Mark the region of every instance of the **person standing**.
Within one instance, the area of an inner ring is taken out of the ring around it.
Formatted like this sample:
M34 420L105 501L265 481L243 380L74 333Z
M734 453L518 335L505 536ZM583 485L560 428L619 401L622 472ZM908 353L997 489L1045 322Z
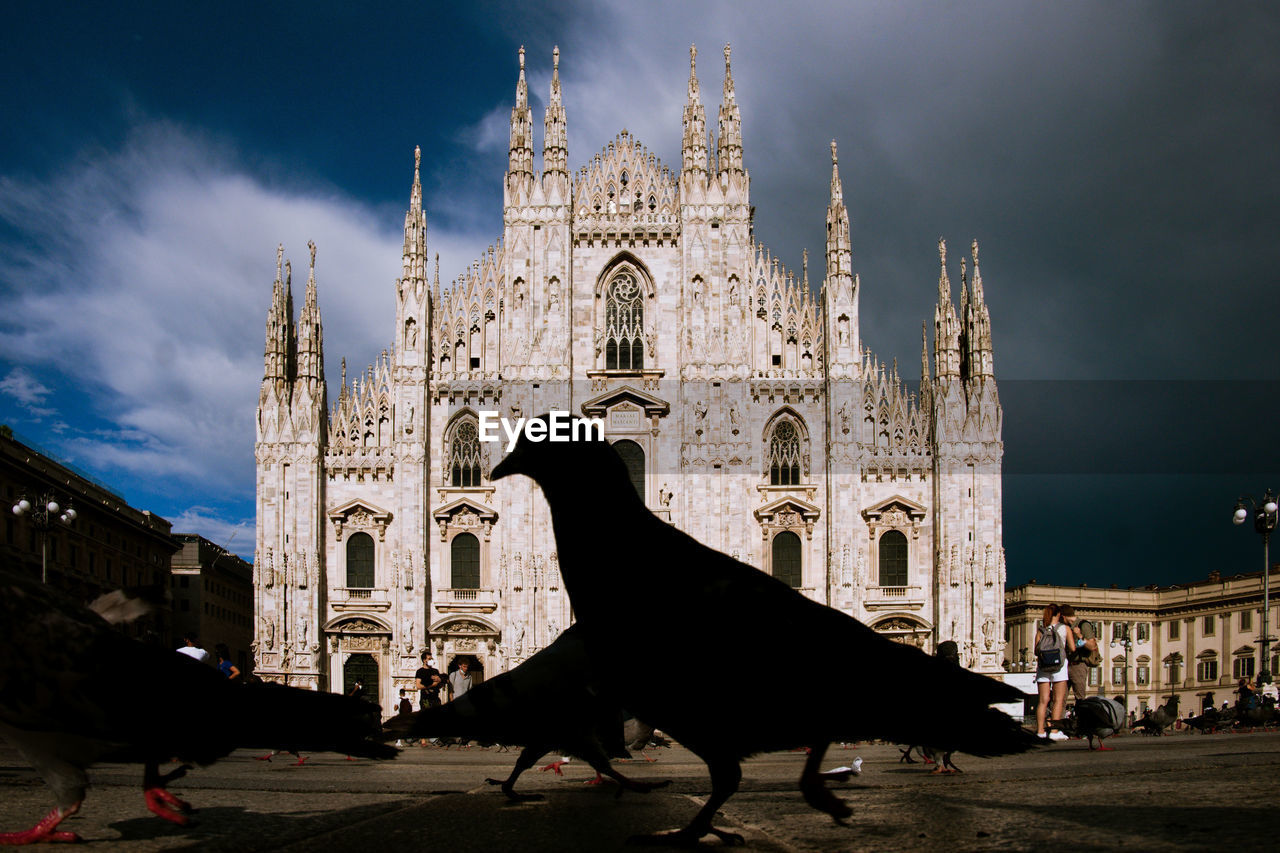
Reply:
M415 673L415 686L419 693L419 710L425 710L430 707L435 707L441 704L439 693L443 680L440 673L435 667L429 652L424 652L421 656L422 665Z
M183 635L184 645L178 648L176 652L186 655L199 662L204 663L212 663L211 656L208 651L202 648L197 645L197 635L191 631Z
M1037 733L1042 739L1046 737L1047 724L1052 721L1062 720L1065 713L1065 700L1068 683L1068 654L1070 633L1067 625L1061 621L1061 610L1058 604L1050 604L1044 608L1042 622L1037 628L1034 648L1036 652L1037 661L1036 682L1039 694L1036 714L1037 720ZM1048 740L1066 740L1068 736L1056 728L1047 736Z
M1065 604L1061 606L1061 617L1070 630L1068 649L1068 681L1076 703L1081 702L1086 697L1089 662L1097 652L1097 640L1091 623L1086 622L1079 624L1073 606Z
M448 683L452 701L460 698L468 692L472 685L472 677L470 673L470 661L463 660L458 663L458 668L448 676Z
M230 651L228 646L224 643L220 643L215 646L215 650L217 655L217 670L233 684L239 685L243 683L240 669L233 664L230 659Z

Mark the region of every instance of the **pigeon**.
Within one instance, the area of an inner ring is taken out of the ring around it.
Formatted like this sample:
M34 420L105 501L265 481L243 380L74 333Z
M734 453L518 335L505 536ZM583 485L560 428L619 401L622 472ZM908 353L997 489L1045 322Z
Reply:
M213 669L169 649L128 638L101 614L48 587L0 569L0 641L6 653L0 659L0 734L16 748L54 791L55 807L27 831L0 834L0 844L79 840L75 834L56 829L59 823L82 806L87 783L86 768L101 760L143 763L144 796L148 810L173 823L186 824L189 806L164 788L195 764L206 765L240 747L305 747L379 758L393 757L398 751L378 741L378 706L336 695L274 685L236 687ZM130 611L117 599L94 603L117 623ZM182 765L166 775L159 772L160 764L176 758Z
M1165 704L1157 708L1154 712L1149 711L1134 725L1134 729L1141 728L1146 734L1157 735L1163 735L1165 729L1177 721L1179 697L1176 693L1169 698Z
M1087 737L1090 750L1094 750L1093 737L1098 737L1097 751L1109 751L1113 749L1103 745L1103 739L1114 734L1122 728L1125 716L1123 706L1116 700L1100 696L1090 696L1076 703L1069 725L1075 737Z
M492 470L491 481L521 473L535 480L549 504L564 586L581 629L592 674L611 699L662 730L707 763L713 791L689 825L673 833L642 838L638 842L692 844L711 833L727 843L742 843L742 836L712 826L714 814L739 788L742 758L762 752L809 747L799 787L807 803L841 821L853 812L824 785L827 778L818 769L830 743L879 738L986 756L1021 752L1037 745L1036 737L990 703L1022 701L1022 691L884 638L850 616L816 602L777 579L702 544L649 512L637 495L620 456L604 441L535 441L527 426L511 452ZM940 700L886 704L879 697L926 693ZM633 590L643 587L659 593L638 601ZM554 434L543 415L541 437ZM787 697L773 698L780 686Z
M551 644L511 670L481 682L459 698L440 706L397 716L384 723L384 738L456 738L524 747L506 780L487 779L512 800L534 799L538 796L517 794L514 790L515 781L544 755L554 750L585 760L598 773L616 780L622 789L645 792L670 784L641 782L631 779L610 766L610 758L630 758L625 739L647 740L653 729L638 723L627 729L622 708L604 699L594 685L579 626L570 626ZM543 767L560 775L565 759Z
M1212 707L1207 707L1200 715L1189 718L1185 722L1189 728L1193 728L1204 734L1212 733L1220 726L1225 725L1229 722L1224 714Z

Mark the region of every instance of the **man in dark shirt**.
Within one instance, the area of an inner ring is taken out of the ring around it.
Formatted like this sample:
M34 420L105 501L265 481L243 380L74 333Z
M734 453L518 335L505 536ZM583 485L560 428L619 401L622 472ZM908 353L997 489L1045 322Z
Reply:
M443 681L439 672L434 666L429 652L424 652L421 657L422 665L415 673L416 687L419 691L420 705L421 710L440 705L439 691Z

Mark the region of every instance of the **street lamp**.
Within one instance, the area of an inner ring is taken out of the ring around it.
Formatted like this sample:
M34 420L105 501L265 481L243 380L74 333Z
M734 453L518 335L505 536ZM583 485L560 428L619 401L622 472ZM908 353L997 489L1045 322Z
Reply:
M27 516L41 536L42 583L47 583L47 532L56 521L64 525L70 525L78 515L68 500L64 508L57 500L54 494L50 492L40 496L34 506L24 495L12 507L13 514L20 517Z
M1121 647L1125 650L1124 667L1124 690L1125 720L1128 721L1129 709L1129 671L1133 645L1130 635L1130 623L1117 623L1113 629L1113 638L1109 645L1113 649Z
M1251 498L1243 497L1238 499L1232 519L1234 524L1241 525L1248 519L1250 512L1246 502L1253 508L1255 530L1262 535L1264 544L1264 562L1262 576L1263 589L1261 649L1262 657L1260 671L1257 677L1257 684L1261 687L1271 682L1269 667L1269 539L1272 530L1277 527L1277 500L1272 490L1267 489L1262 499L1256 502Z

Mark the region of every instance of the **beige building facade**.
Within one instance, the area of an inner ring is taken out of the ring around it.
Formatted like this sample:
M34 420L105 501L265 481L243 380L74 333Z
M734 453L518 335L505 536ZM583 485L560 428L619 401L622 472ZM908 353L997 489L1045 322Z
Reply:
M1210 705L1220 707L1224 701L1235 703L1233 692L1240 677L1254 678L1262 668L1261 647L1263 586L1261 572L1224 577L1215 571L1206 579L1189 583L1133 589L1074 587L1032 584L1011 588L1005 595L1006 665L1012 671L1034 670L1034 634L1045 604L1072 604L1079 618L1095 622L1104 663L1091 670L1088 693L1124 700L1127 673L1129 708L1139 716L1148 708L1156 708L1176 692L1182 716ZM1274 638L1278 611L1275 596L1280 575L1273 567L1270 580L1271 673L1276 672L1280 659ZM1122 640L1127 634L1133 647L1127 655Z
M682 119L671 124L682 136L681 163L668 167L626 130L570 173L556 50L538 170L522 49L512 117L501 236L482 256L443 286L428 248L419 159L415 160L389 347L377 363L349 379L344 361L337 401L328 399L314 245L302 308L294 315L290 266L278 255L257 418L258 521L255 569L255 652L264 678L340 690L358 676L384 700L411 682L421 652L429 647L443 668L468 655L485 675L507 670L551 642L573 619L560 579L548 508L530 480L489 483L487 474L505 452L502 444L480 440L485 417L516 419L556 409L600 419L651 510L692 535L897 638L931 650L940 640L957 640L966 666L997 673L1004 656L1000 409L977 245L959 263L960 287L953 287L942 242L937 297L932 339L922 340L920 384L914 389L860 343L860 295L835 144L831 146L823 280L811 287L807 251L793 272L756 239L739 109L726 45L721 104L711 140L693 50ZM583 501L592 500L589 472L583 472Z

